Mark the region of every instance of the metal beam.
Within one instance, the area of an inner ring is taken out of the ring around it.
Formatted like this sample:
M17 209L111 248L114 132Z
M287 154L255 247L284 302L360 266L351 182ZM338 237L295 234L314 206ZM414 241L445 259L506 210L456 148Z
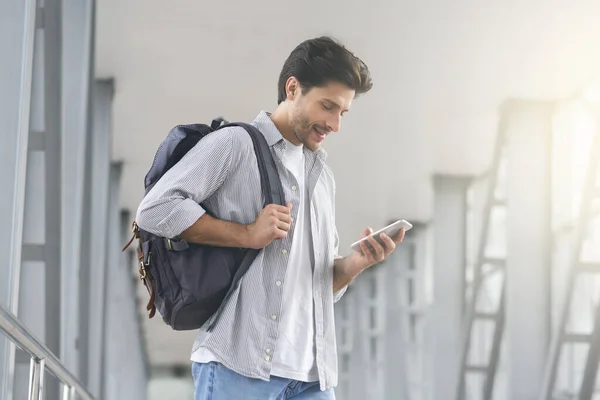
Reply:
M431 305L429 324L429 345L432 349L431 354L431 383L433 387L432 399L441 399L458 390L458 384L461 337L464 307L466 252L466 234L467 190L473 177L445 175L435 175L433 180L434 188L434 217L433 229L434 233L433 246L433 299Z
M468 397L466 383L470 365L469 358L473 347L472 343L475 335L476 327L475 323L480 315L478 309L480 296L485 288L484 282L491 276L484 269L485 265L490 265L490 259L486 252L490 232L492 211L493 207L503 207L505 203L496 197L496 190L498 185L500 168L504 155L504 151L506 144L506 130L507 124L506 113L502 109L491 166L485 177L487 182L481 215L477 215L481 220L477 252L474 264L474 270L471 290L472 294L465 308L464 328L462 338L457 389L453 397L457 400L463 400ZM492 347L490 357L482 356L487 362L485 366L484 386L481 391L484 400L491 400L496 371L500 353L499 348ZM491 341L493 346L501 346L502 332L497 330L503 328L503 306L500 304L496 306L493 336ZM499 265L500 261L496 259L491 265ZM502 269L495 267L494 271L501 271ZM503 286L500 293L504 292ZM501 280L501 286L505 281Z
M143 373L144 389L136 391L140 394L140 399L146 399L146 386L145 381L150 378L150 363L146 336L144 330L144 321L141 311L143 306L137 290L140 281L137 275L132 271L132 267L135 267L136 263L135 250L131 249L126 253L122 253L123 267L126 271L125 275L130 295L132 299L133 305L135 323L137 328L136 332L139 339L139 344L143 367ZM127 210L121 210L120 217L120 231L119 250L121 253L121 244L125 243L130 239L131 233L131 213Z
M108 244L107 240L109 199L109 177L111 161L112 139L111 123L112 113L112 101L114 89L112 80L103 80L97 82L94 89L93 114L93 133L91 145L92 153L91 186L91 213L88 226L94 228L88 230L91 242L89 264L90 268L89 293L90 298L89 325L89 344L88 385L91 393L102 399L102 356L104 349L104 313L105 271L107 267L107 254Z
M45 167L45 245L44 253L45 269L45 292L44 296L45 312L45 344L54 354L61 355L60 341L61 335L61 239L62 229L61 225L62 169L62 93L62 0L44 0L44 109L45 121L44 128L45 149L44 153ZM49 400L58 399L60 395L60 388L57 380L49 380L46 384L45 398Z
M590 334L589 348L585 364L585 367L581 384L579 398L582 400L591 400L596 392L596 381L599 363L600 363L600 305L595 305L594 326L591 336Z
M556 326L550 345L548 359L546 365L540 400L553 400L554 393L561 353L570 335L566 335L567 324L569 320L576 278L578 273L578 268L581 264L580 259L583 243L586 237L593 202L596 192L595 185L598 173L600 148L600 135L596 134L590 150L589 162L583 186L583 192L575 229L573 243L573 248L570 255L566 285L565 297L562 303ZM584 393L590 394L595 384L595 380L588 377L593 374L594 378L597 366L586 364L586 369L580 390ZM596 318L593 334L600 334L600 329ZM597 356L593 353L588 355L588 359L593 359ZM588 400L592 397L578 396L582 400ZM597 349L590 348L594 353Z
M62 287L61 308L63 317L61 323L61 359L70 370L78 371L80 349L77 345L80 327L79 312L80 269L82 238L85 234L83 221L84 183L86 176L85 164L87 133L90 128L90 97L94 66L93 44L94 36L94 0L63 0L63 113L64 119L63 123L64 151L62 206Z
M533 399L540 393L549 343L550 323L550 300L551 228L550 143L554 105L550 103L519 100L508 103L505 109L508 118L507 147L506 191L508 204L506 226L507 259L506 264L506 335L508 392L507 397L513 399Z
M82 211L84 220L88 222L87 224L82 224L81 231L81 242L79 270L79 327L78 350L79 377L83 384L87 387L89 381L90 347L90 313L91 303L90 294L92 265L90 264L91 260L92 233L89 227L89 222L93 214L92 209L92 164L93 152L92 147L93 131L90 123L86 132L84 169L83 202Z
M62 150L61 123L62 111L61 107L62 99L61 76L62 34L62 21L61 0L44 0L44 38L45 42L44 51L44 97L45 129L44 133L45 145L45 188L46 192L45 201L45 245L44 258L46 265L46 280L45 307L46 331L45 344L56 354L60 354L60 320L61 312L60 305L61 283L60 277L61 257L61 218L62 170L61 166ZM52 396L58 396L58 386ZM47 382L50 391L51 382Z
M13 312L17 312L18 308L17 302L21 260L21 246L23 226L25 187L33 66L36 1L32 0L0 2L0 24L3 28L3 33L0 37L0 48L2 52L3 60L0 64L0 75L3 80L3 87L0 93L0 120L4 124L0 134L0 187L4 188L6 194L0 197L0 240L0 276L4 277L0 282L0 304L6 307ZM0 398L13 398L13 387L15 346L2 337L0 341Z
M121 370L117 367L125 362L119 359L126 350L121 345L127 339L115 337L120 329L125 329L132 322L122 319L127 317L127 298L123 289L128 288L128 284L123 278L122 272L124 267L121 262L121 250L119 245L121 241L121 226L119 206L119 198L122 168L121 163L113 163L110 168L109 181L108 220L106 235L107 235L107 252L108 256L104 276L104 280L107 286L104 292L104 322L102 327L103 331L104 350L102 354L101 369L101 380L103 387L104 398L112 398L120 385L115 382L118 378L115 373L122 375L130 372L136 368L132 364L136 361L129 357L126 362L129 371ZM124 384L120 390L124 391ZM129 336L132 333L126 331Z
M45 185L45 178L44 153L36 152L29 152L27 158L27 171L25 179L25 195L23 205L23 227L21 241L21 251L31 245L38 246L45 246L45 226L46 222L44 201L46 196ZM44 298L45 288L45 263L28 261L21 258L20 269L14 283L14 293L17 297L13 305L18 306L16 314L38 337L45 338ZM44 112L45 92L45 64L44 51L46 44L43 31L37 29L35 39L33 69L31 89L30 108L30 117L28 134L32 132L45 132L45 125L46 121ZM26 391L29 372L27 366L15 364L14 369L14 390L13 394L15 398L23 398L27 395Z

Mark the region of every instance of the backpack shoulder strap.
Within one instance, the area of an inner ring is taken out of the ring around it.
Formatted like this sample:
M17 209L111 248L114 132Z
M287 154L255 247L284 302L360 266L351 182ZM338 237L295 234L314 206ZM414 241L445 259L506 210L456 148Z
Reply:
M219 128L230 126L239 126L244 128L249 134L253 142L261 178L261 185L266 204L276 204L285 206L285 198L283 189L275 163L267 142L260 130L251 124L243 123L230 123ZM241 263L232 280L232 283L213 319L207 326L207 331L211 332L216 323L219 319L224 305L229 297L235 290L241 278L247 271L260 251L257 249L248 249Z
M266 140L260 130L253 125L246 123L230 123L220 127L233 126L239 126L244 128L249 134L253 142L255 151L257 157L261 179L263 193L267 204L276 204L285 206L285 198L283 189L276 165Z

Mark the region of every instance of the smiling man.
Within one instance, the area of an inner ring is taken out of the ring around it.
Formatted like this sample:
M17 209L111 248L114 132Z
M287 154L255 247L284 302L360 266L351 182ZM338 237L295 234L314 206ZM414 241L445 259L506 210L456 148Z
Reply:
M383 237L384 247L370 237L371 249L362 243L362 252L354 252L346 258L338 257L338 237L335 225L335 183L333 173L326 164L326 152L320 147L328 135L340 129L342 117L358 94L369 92L372 84L367 66L342 45L327 36L304 41L292 51L282 69L278 84L278 107L271 113L261 112L253 123L264 135L274 157L288 203L286 207L262 204L260 176L252 142L246 131L238 127L224 128L204 138L176 165L169 170L145 197L139 208L136 220L140 228L160 236L182 238L189 242L221 246L263 249L226 303L210 331L203 327L194 345L191 358L196 400L232 400L333 399L338 376L334 320L334 303L340 299L349 283L366 268L385 259L404 238L403 230L396 238ZM203 203L215 217L209 216L198 203ZM361 235L367 236L373 231L368 227Z

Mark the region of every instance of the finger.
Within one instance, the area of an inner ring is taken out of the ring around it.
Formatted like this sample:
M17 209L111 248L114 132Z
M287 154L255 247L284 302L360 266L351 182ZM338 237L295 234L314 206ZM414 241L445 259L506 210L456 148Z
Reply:
M387 235L384 233L381 234L381 239L384 243L385 251L385 256L389 255L389 254L395 250L396 245L392 239Z
M289 214L279 213L277 215L278 220L281 221L288 223L291 223L292 219L292 218Z
M366 227L368 228L365 228L361 235L360 239L364 238L372 234L373 232L373 231L370 227Z
M405 229L403 228L394 236L393 241L397 244L398 244L402 242L405 236Z
M276 229L275 236L276 239L283 239L287 237L288 232L280 229Z
M292 207L293 209L293 204L290 202L289 201L286 205L286 209L287 207L291 213Z
M369 236L367 240L368 240L371 245L372 245L375 258L377 261L381 261L384 259L385 255L385 251L383 247L373 236Z
M278 220L276 224L277 228L286 232L287 232L290 230L291 224L287 222L281 221L283 220Z
M373 264L374 262L374 257L372 251L372 249L368 246L366 241L362 241L361 243L360 241L360 247L362 251L363 256L368 259L367 260L368 264Z
M289 215L291 211L291 207L287 207L276 204L272 204L266 207L270 208L270 211L276 213L280 213ZM290 204L292 203L287 203Z

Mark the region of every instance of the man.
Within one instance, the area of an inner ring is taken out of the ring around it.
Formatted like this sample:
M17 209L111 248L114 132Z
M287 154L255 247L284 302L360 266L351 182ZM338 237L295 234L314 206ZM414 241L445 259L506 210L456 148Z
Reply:
M404 238L403 230L396 238L383 237L385 247L370 238L373 251L363 244L361 253L356 252L345 258L338 256L338 235L335 226L335 181L332 173L325 163L326 154L320 145L329 134L340 129L341 119L357 95L369 91L372 85L368 69L363 62L331 38L322 37L303 42L294 49L284 64L278 83L278 107L271 113L261 112L253 123L264 135L274 157L288 203L286 207L262 204L259 172L252 142L247 132L239 127L225 128L205 137L176 165L170 169L145 197L139 208L136 221L142 229L164 237L180 237L187 241L211 245L263 249L227 302L211 330L201 329L191 355L196 400L335 399L333 388L337 385L337 359L334 323L334 303L340 299L349 283L366 268L385 259ZM200 202L213 212L214 218L205 213ZM362 236L367 236L373 231L367 227Z

